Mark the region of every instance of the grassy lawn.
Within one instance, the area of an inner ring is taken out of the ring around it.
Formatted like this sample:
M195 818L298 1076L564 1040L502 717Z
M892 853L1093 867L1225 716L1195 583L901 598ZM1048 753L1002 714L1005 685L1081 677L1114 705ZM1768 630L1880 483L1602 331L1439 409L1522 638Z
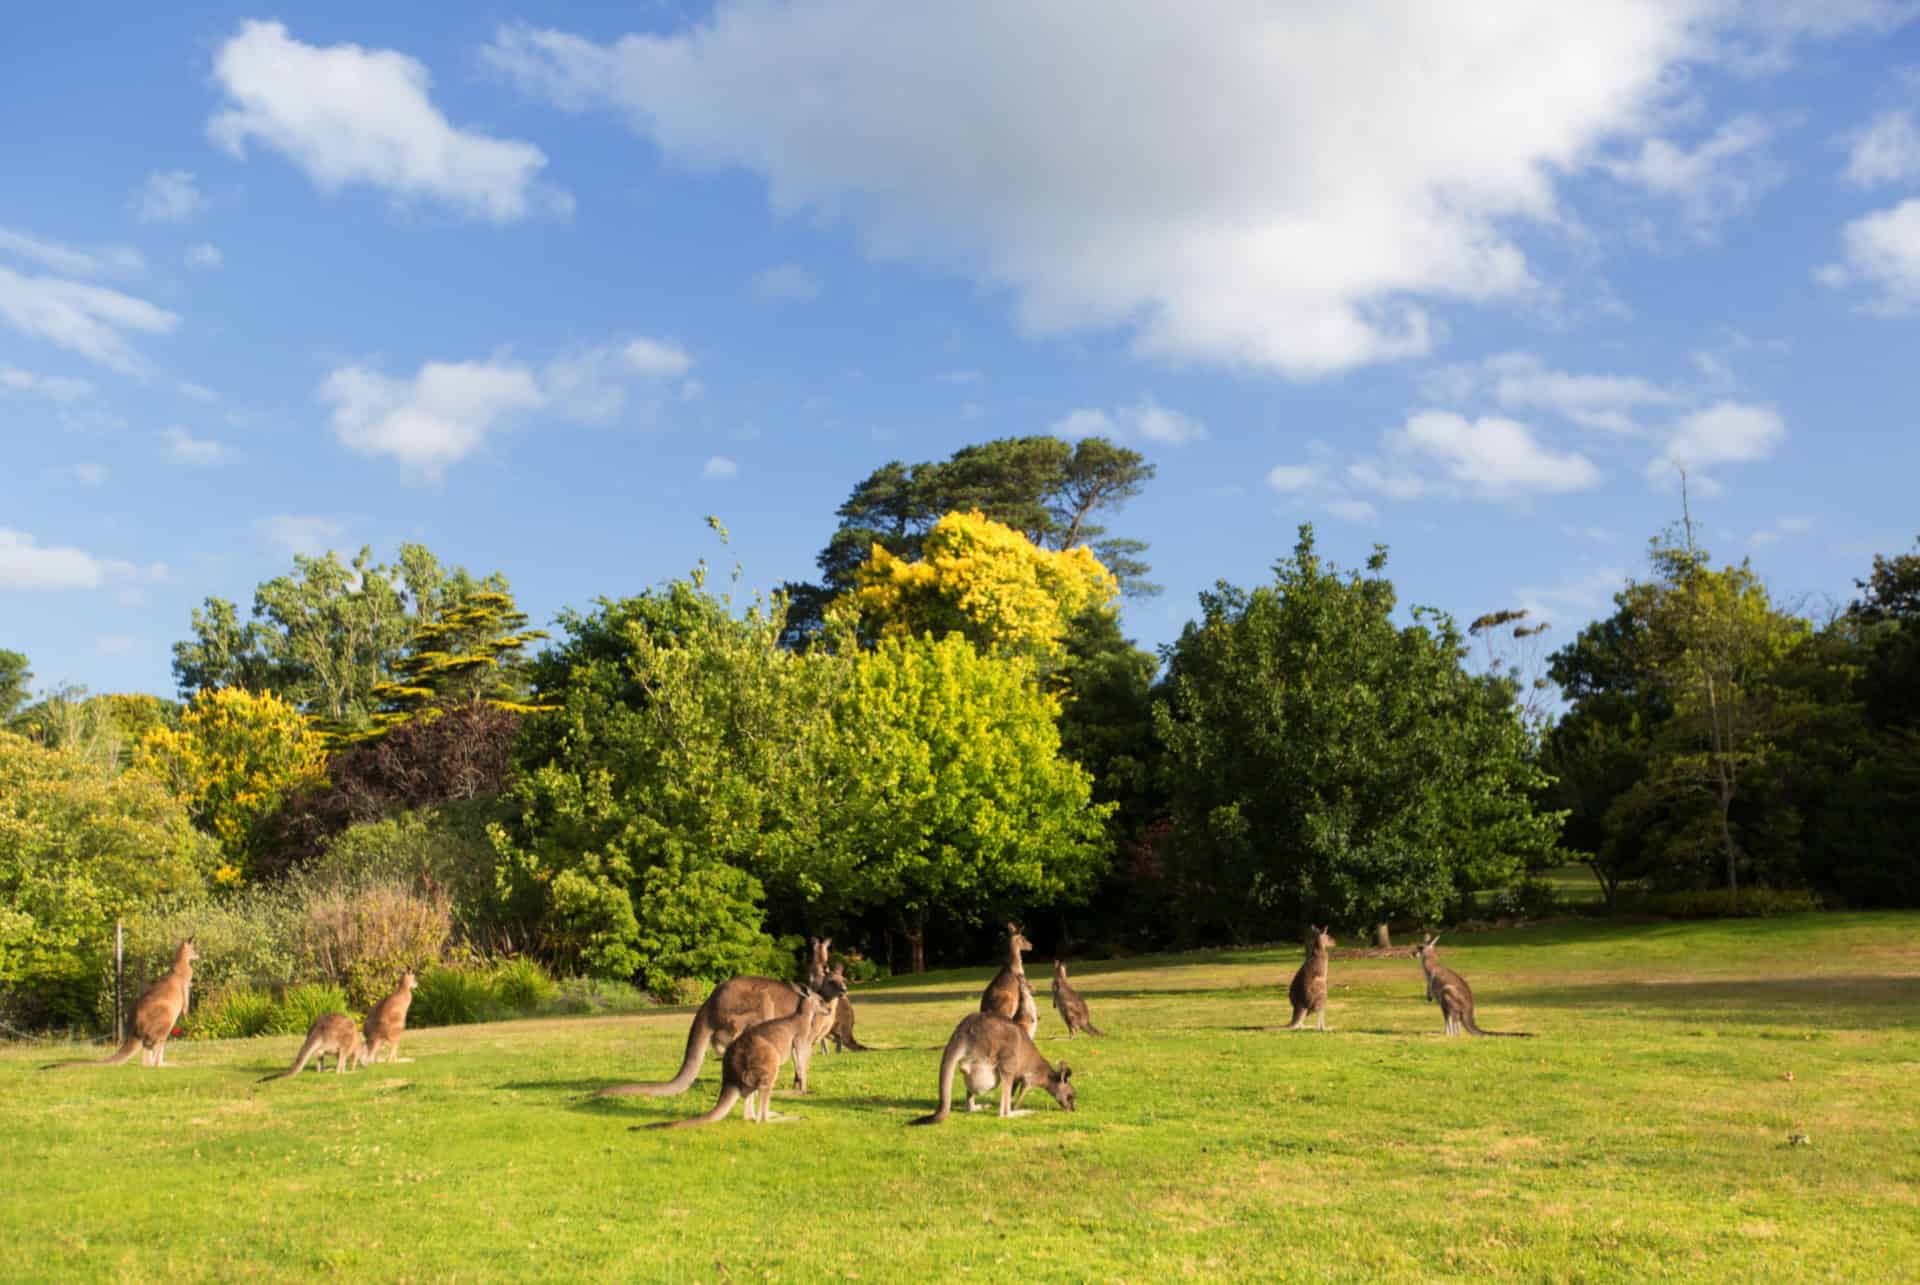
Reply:
M418 1031L402 1047L415 1063L255 1085L292 1058L296 1038L174 1045L167 1071L125 1067L38 1073L46 1048L0 1052L0 1257L8 1279L308 1277L342 1272L379 1280L772 1278L1154 1280L1169 1276L1328 1279L1914 1279L1920 1275L1920 915L1870 914L1658 926L1578 921L1443 940L1446 961L1475 984L1483 1027L1536 1033L1531 1040L1446 1040L1409 959L1333 961L1329 1034L1278 1032L1298 948L1089 964L1075 976L1107 1038L1067 1040L1047 1007L1041 1049L1074 1065L1080 1110L1068 1116L1037 1092L1024 1119L961 1115L936 1129L904 1127L933 1104L938 1048L991 975L985 968L857 989L860 1036L887 1050L816 1059L810 1099L775 1099L798 1123L635 1133L631 1127L705 1110L718 1090L715 1059L683 1098L595 1101L592 1091L613 1080L666 1078L677 1065L690 1010Z

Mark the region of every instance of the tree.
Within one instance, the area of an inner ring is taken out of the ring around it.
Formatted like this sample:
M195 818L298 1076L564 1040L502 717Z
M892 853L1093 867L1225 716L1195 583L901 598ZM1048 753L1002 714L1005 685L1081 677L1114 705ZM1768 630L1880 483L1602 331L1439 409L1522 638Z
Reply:
M444 602L416 628L405 655L393 664L393 679L373 686L370 695L381 706L374 725L383 732L419 715L486 705L512 713L529 713L536 708L526 702L525 649L531 642L548 637L547 631L527 628L528 617L518 610L510 593L502 589L477 589Z
M11 729L47 747L62 749L116 771L129 766L134 748L154 728L174 725L182 708L177 703L142 693L110 693L91 697L83 687L71 686L49 691L14 717Z
M925 535L919 560L901 559L875 544L870 560L854 570L854 587L843 602L859 616L863 633L870 637L901 638L958 632L980 648L999 647L1053 665L1063 656L1063 642L1072 621L1086 611L1108 610L1117 588L1113 578L1085 546L1055 552L1037 546L1024 534L975 512L947 514Z
M1460 664L1465 642L1449 617L1417 607L1409 626L1394 625L1395 592L1384 575L1385 551L1376 547L1365 574L1343 574L1316 553L1311 526L1303 525L1293 557L1276 565L1274 583L1248 592L1223 583L1201 597L1203 616L1173 644L1155 718L1165 749L1174 830L1170 843L1181 897L1197 926L1220 923L1237 942L1308 917L1381 924L1395 917L1436 918L1464 883L1495 884L1552 849L1561 818L1536 812L1528 793L1542 780L1508 682L1468 673Z
M28 699L32 674L28 667L28 658L22 653L0 648L0 726L4 726Z
M885 907L908 940L912 971L924 971L927 917L937 911L964 921L987 915L996 920L1084 896L1104 864L1103 824L1111 807L1093 803L1087 771L1061 756L1053 701L1038 689L1028 661L978 652L956 635L944 638L888 639L853 660L851 680L839 692L833 716L839 762L826 839L847 857L839 864L850 904Z
M1855 582L1862 594L1848 609L1849 618L1862 630L1861 643L1867 654L1860 690L1870 722L1877 728L1920 728L1920 544L1915 552L1888 558L1876 554L1869 579Z
M157 778L185 803L195 824L217 842L226 860L215 876L221 883L236 884L257 873L261 862L259 825L288 795L321 779L326 757L325 741L297 709L270 693L257 695L235 688L223 688L196 696L180 719L178 728L160 727L150 731L135 752L133 768Z
M1147 547L1140 541L1111 537L1090 519L1138 494L1156 470L1139 453L1094 436L1072 445L1051 435L1001 439L963 448L947 460L913 464L891 461L861 481L838 511L841 522L818 557L821 579L815 584L784 585L790 603L785 641L791 645L813 639L823 630L827 605L854 588L854 570L869 560L876 545L898 559L921 558L923 539L943 515L973 510L1025 534L1034 544L1057 551L1087 545L1119 579L1121 592L1135 597L1159 592L1146 578L1151 570L1141 557Z

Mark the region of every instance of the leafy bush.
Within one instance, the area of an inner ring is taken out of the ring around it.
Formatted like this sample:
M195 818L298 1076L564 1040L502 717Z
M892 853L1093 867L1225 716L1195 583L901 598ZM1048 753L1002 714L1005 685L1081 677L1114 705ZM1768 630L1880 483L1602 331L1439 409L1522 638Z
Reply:
M354 886L301 887L298 953L302 976L324 978L342 987L356 1004L369 1007L391 992L407 969L421 970L438 960L453 930L447 897L436 890L417 891L397 881Z
M557 994L549 1006L550 1011L567 1014L616 1013L638 1012L656 1006L656 1001L642 991L626 982L598 978L582 977L568 979L557 984Z
M271 995L242 985L214 995L208 1003L194 1006L183 1023L186 1036L195 1039L223 1039L248 1038L269 1033L273 1027L276 1005Z
M316 1018L328 1013L352 1011L346 994L339 986L309 983L289 988L272 1007L264 1033L304 1035Z
M491 971L490 978L494 992L501 1003L524 1014L534 1012L551 1002L558 993L558 986L545 970L532 960L516 959L498 962Z
M1540 919L1549 917L1563 908L1557 891L1549 881L1532 874L1526 874L1509 886L1496 893L1489 904L1489 912L1495 916L1525 919Z
M761 883L745 872L723 864L698 864L676 857L644 873L641 894L634 899L638 922L639 978L648 991L665 1000L680 993L679 981L689 978L712 983L762 967L777 976L794 974L797 949L784 949L762 930Z
M192 936L200 957L194 965L194 996L209 995L239 988L276 992L306 978L293 945L301 912L296 898L283 888L255 886L221 898L191 897L160 904L127 918L125 936L125 1002L131 1004L146 987L169 971L179 942ZM113 980L110 954L100 965L94 979L97 1019L110 1028L113 1020Z
M856 954L848 954L842 958L846 978L851 985L879 980L889 976L887 965L880 961L866 958Z
M409 1014L409 1023L422 1026L469 1024L498 1020L510 1015L510 1011L500 998L490 974L465 968L440 967L419 977Z
M494 848L485 831L490 807L480 801L444 805L354 825L330 839L323 851L298 868L301 881L310 886L358 887L370 884L400 884L416 890L444 894L462 934L472 940L491 940L498 915ZM348 753L363 753L364 746Z
M1663 893L1647 896L1635 907L1650 913L1681 919L1736 917L1761 917L1817 911L1822 908L1819 898L1810 891L1752 887L1741 889L1737 904L1727 889L1721 889Z

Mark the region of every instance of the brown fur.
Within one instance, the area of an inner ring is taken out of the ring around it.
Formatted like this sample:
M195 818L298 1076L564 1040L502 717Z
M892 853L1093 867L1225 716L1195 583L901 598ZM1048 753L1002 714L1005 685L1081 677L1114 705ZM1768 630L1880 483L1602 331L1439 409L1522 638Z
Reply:
M933 1113L910 1122L917 1125L942 1123L952 1114L952 1077L957 1068L965 1078L967 1111L979 1110L973 1098L998 1084L1000 1091L999 1115L1003 1118L1022 1113L1017 1106L1030 1086L1043 1087L1066 1111L1075 1111L1075 1092L1070 1069L1064 1062L1056 1069L1042 1056L1025 1030L1012 1020L985 1012L968 1015L959 1023L944 1050L941 1063L938 1106Z
M732 978L716 987L693 1017L680 1069L671 1081L613 1085L600 1091L599 1097L679 1095L692 1085L710 1048L722 1053L753 1025L792 1015L803 989L795 984L765 977L745 976ZM812 1045L808 1045L808 1055L795 1057L795 1089L806 1092L806 1074ZM830 977L820 991L823 1000L830 1000L840 993L839 985Z
M808 938L808 958L804 976L805 983L810 989L819 990L829 974L828 962L832 938Z
M1006 925L1008 962L990 982L982 996L980 1011L1019 1022L1025 1028L1030 1040L1037 1028L1038 1012L1027 986L1022 957L1022 952L1033 948L1018 926L1010 922Z
M1310 925L1306 936L1307 958L1290 983L1289 996L1294 1012L1288 1030L1302 1030L1309 1016L1317 1018L1317 1030L1326 1031L1325 1016L1329 953L1336 943L1325 927Z
M764 1123L785 1118L770 1112L770 1097L782 1065L791 1056L797 1064L811 1053L814 1028L822 1021L831 1019L832 1003L811 989L801 988L798 1006L790 1015L752 1025L730 1044L724 1055L721 1090L716 1106L701 1115L653 1125L662 1128L712 1124L725 1118L737 1101L745 1100L744 1115L749 1122Z
M834 964L825 974L823 985L827 982L836 984L841 992L832 1002L830 1022L825 1032L817 1041L822 1052L830 1039L835 1052L852 1051L869 1051L868 1047L857 1040L854 1035L855 1014L845 973L845 964Z
M1099 1037L1105 1034L1091 1023L1089 1010L1085 1001L1069 982L1064 961L1056 958L1051 991L1053 1003L1067 1028L1068 1036L1072 1038L1080 1029Z
M404 1030L417 980L414 971L408 970L404 974L398 989L378 1003L365 1019L363 1063L378 1062L382 1047L387 1048L387 1061L398 1061L398 1041Z
M331 1053L335 1058L335 1070L339 1073L347 1072L350 1064L363 1065L369 1060L359 1031L348 1014L335 1012L321 1015L311 1024L305 1040L288 1070L264 1077L261 1082L282 1078L297 1077L310 1060L317 1057L316 1070L325 1071L325 1057Z
M1445 1035L1451 1036L1464 1031L1470 1035L1488 1037L1531 1038L1531 1033L1491 1031L1480 1029L1475 1022L1473 993L1466 980L1457 973L1437 962L1438 935L1429 933L1413 953L1419 959L1426 977L1428 999L1439 1004L1443 1015Z
M130 1022L131 1034L114 1054L104 1059L60 1062L43 1068L91 1065L118 1065L129 1061L136 1049L142 1050L142 1065L164 1067L164 1047L189 1000L193 961L199 958L191 937L178 946L171 972L143 993L133 1008Z

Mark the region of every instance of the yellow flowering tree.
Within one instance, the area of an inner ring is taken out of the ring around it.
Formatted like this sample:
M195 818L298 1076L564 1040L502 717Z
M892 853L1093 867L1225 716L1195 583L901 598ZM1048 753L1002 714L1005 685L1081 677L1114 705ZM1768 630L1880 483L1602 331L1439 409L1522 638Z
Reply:
M1110 610L1119 590L1116 579L1084 545L1059 551L1041 548L1020 532L973 511L945 515L924 538L922 558L907 561L874 544L869 560L855 570L855 587L841 602L858 616L863 632L877 638L907 639L931 634L938 639L956 631L982 650L995 647L1028 656L1050 669L1064 656L1063 640L1073 618L1090 609Z
M175 728L159 727L146 734L135 755L134 767L158 778L186 803L195 824L218 842L225 860L215 874L220 883L237 884L253 871L255 827L288 793L321 779L326 765L325 739L296 707L271 693L254 693L231 687L202 692L194 698Z

